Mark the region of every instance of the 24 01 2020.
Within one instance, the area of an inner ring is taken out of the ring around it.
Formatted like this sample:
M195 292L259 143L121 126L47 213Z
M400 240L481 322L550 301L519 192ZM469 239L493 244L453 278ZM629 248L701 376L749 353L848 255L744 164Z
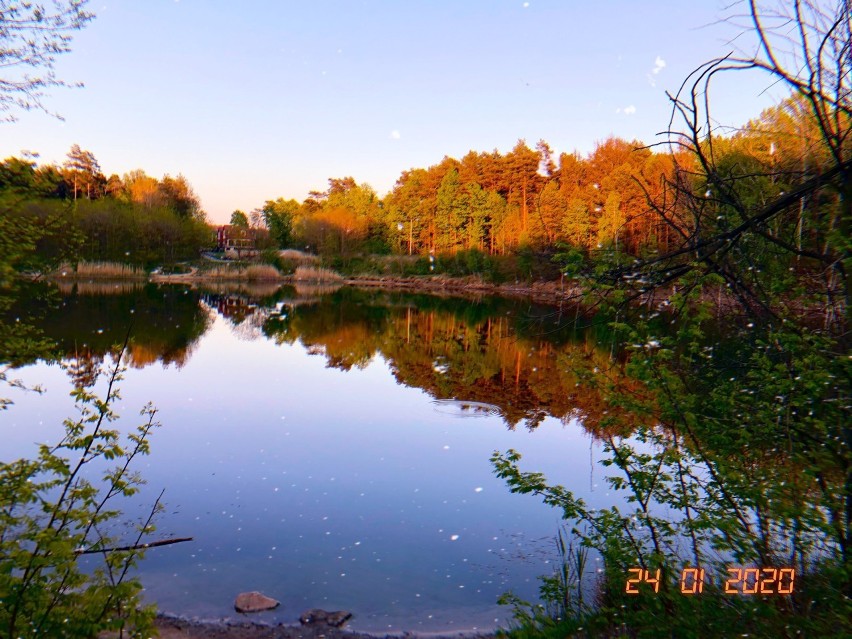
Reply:
M746 568L732 567L726 569L728 576L723 585L725 594L742 595L789 595L793 593L795 580L795 569L767 567L761 568ZM629 568L625 590L626 594L637 594L651 592L658 594L663 570L652 571L640 568ZM681 570L679 585L681 594L690 595L703 593L705 583L707 582L705 568L688 567ZM640 589L640 584L645 584L650 587Z

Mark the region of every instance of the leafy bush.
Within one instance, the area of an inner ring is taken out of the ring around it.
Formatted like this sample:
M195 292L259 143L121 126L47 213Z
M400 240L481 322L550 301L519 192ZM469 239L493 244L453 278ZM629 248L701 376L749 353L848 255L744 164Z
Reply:
M261 263L272 266L283 275L292 275L298 264L297 260L282 256L282 252L276 249L264 249L260 254L260 259Z
M450 254L441 254L435 259L434 264L427 260L426 265L430 266L434 265L434 269L428 269L432 273L449 275L455 277L463 277L473 275L477 275L488 281L498 282L503 280L506 276L502 273L500 258L489 255L477 249L469 249Z
M169 265L164 265L158 269L158 273L165 275L184 275L192 273L193 271L192 267L185 263L177 263Z
M689 293L670 296L678 316L675 333L666 334L640 310L618 306L620 319L610 323L623 337L621 345L624 371L639 385L629 392L596 363L573 362L584 385L598 389L611 411L595 425L601 434L610 490L624 496L624 504L595 510L568 488L548 483L542 474L520 470L520 456L512 450L492 456L496 472L514 492L539 495L545 503L560 510L580 543L598 553L601 562L595 611L569 614L558 626L563 632L580 625L597 637L622 627L635 637L693 637L742 635L761 637L844 636L850 635L849 572L844 564L847 529L840 524L847 504L843 486L848 476L848 452L843 446L841 424L847 423L848 359L827 335L753 321L720 339L706 329L712 311L704 293L718 286L717 277L693 276ZM731 566L746 568L796 568L795 592L781 596L749 596L727 593L722 589ZM625 593L626 580L637 567L664 575L658 592ZM558 616L511 601L524 632L546 627ZM701 596L685 596L677 585L684 567L705 568L708 578ZM625 430L615 408L636 417L629 438L610 434ZM559 603L560 589L541 590L546 603Z
M103 631L119 631L122 636L150 637L154 611L140 603L141 583L129 573L143 555L138 545L153 529L152 518L159 509L158 499L145 522L126 540L106 531L114 529L121 513L115 507L115 499L132 497L144 481L130 467L138 456L149 454L149 435L157 426L155 409L149 405L142 410L143 422L123 439L118 430L107 428L117 417L111 407L119 397L117 384L121 378L123 349L117 356L108 377L105 399L80 386L72 393L80 410L80 418L64 422L64 437L55 445L40 444L37 458L0 463L0 634L9 637L92 637ZM98 557L93 566L83 566L81 556ZM100 480L91 477L98 468L102 474Z

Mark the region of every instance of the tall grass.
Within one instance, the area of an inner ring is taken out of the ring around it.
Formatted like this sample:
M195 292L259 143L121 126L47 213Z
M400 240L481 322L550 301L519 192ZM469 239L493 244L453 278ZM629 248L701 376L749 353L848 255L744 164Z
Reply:
M147 274L145 270L137 266L114 262L79 262L74 266L67 264L62 265L53 275L60 277L94 279L121 279L130 278L134 279L143 278L147 278Z
M588 563L590 552L567 527L561 527L555 541L558 555L551 576L542 576L539 592L542 603L533 604L523 600L510 592L502 595L498 601L503 605L512 606L514 623L512 628L499 634L512 639L563 639L567 637L584 638L590 636L582 630L594 613L594 606L584 598L585 580L589 576ZM598 636L617 636L606 633Z
M281 273L274 266L268 265L258 264L249 266L244 270L246 279L253 281L278 280L282 278Z
M283 277L279 270L272 265L260 264L256 264L245 267L232 268L228 266L220 267L216 267L199 273L200 279L225 280L248 281L280 281Z
M138 280L130 281L100 280L102 281L80 281L75 278L70 280L66 278L58 281L56 284L59 291L64 295L70 295L75 292L80 295L120 295L132 292L144 286L144 282Z
M320 260L319 256L294 249L285 249L277 251L277 256L282 259L291 261L301 265L313 264L317 264Z
M331 283L341 283L345 280L341 275L334 271L326 268L303 266L297 267L293 276L294 280L300 282Z

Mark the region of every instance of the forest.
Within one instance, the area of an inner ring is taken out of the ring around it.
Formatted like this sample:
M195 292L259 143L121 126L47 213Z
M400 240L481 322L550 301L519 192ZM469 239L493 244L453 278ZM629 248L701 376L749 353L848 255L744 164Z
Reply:
M490 255L504 255L524 248L553 253L559 245L570 247L587 257L614 252L637 256L674 249L692 223L684 210L665 220L654 209L673 180L688 180L705 191L707 207L724 208L724 202L709 186L696 157L686 151L669 153L667 147L652 148L638 141L610 138L600 142L588 156L564 153L555 157L547 141L541 140L532 148L521 139L509 153L470 151L460 159L445 157L435 165L403 171L391 192L381 199L368 184L359 184L351 177L330 179L326 191L313 191L303 203L282 198L267 201L253 218L272 227L292 229L284 242L325 254L352 252L390 252L398 254L448 254L473 250ZM720 179L737 184L740 195L749 205L758 207L823 172L830 161L818 126L800 97L792 97L752 120L732 135L714 140L714 152ZM796 245L821 245L827 228L816 200L775 222L790 231L789 239Z
M278 196L247 214L234 211L233 222L267 229L277 246L310 250L334 266L335 258L388 253L427 264L458 255L479 268L497 260L542 257L583 289L582 302L616 339L609 358L582 354L559 363L565 375L525 389L528 395L559 395L551 404L562 415L572 385L591 399L586 426L600 437L609 488L623 495L625 505L594 508L569 487L549 483L513 450L493 451L491 468L511 492L535 496L561 514L560 563L542 582L540 603L505 594L517 622L514 637L619 636L850 636L852 589L852 433L850 426L849 271L852 266L852 205L850 4L793 0L765 7L743 2L746 30L757 43L749 54L725 55L698 65L670 97L671 117L659 144L605 139L590 154L555 154L543 139L532 148L522 139L508 153L476 151L403 172L385 197L351 177L334 178L302 202ZM106 178L91 153L74 146L63 166L39 166L34 158L8 158L0 167L0 288L15 271L37 271L66 259L118 260L149 266L194 258L211 240L198 199L184 177L154 179L140 172ZM440 397L456 388L425 367L436 349L447 359L504 329L489 322L465 324L407 311L389 320L388 354L399 380L418 380ZM341 328L324 315L307 309L264 327L270 337L324 350L331 366L348 367L378 350L375 317ZM737 129L719 128L715 118L712 82L718 74L753 72L788 97ZM703 597L651 574L679 575L684 567L726 575L732 566L749 571L796 571L796 592L730 592L725 581L707 582ZM4 625L17 633L46 596L64 602L65 591L42 587L24 536L19 556L27 566L23 586L10 568L5 578L23 593ZM478 363L494 384L480 386L482 401L520 385L524 362L509 348L484 354ZM0 501L11 513L21 494L37 499L26 478L68 466L47 455L38 465L0 467L10 481ZM20 361L23 347L40 357L40 334L8 315L8 362ZM100 420L112 419L109 401L96 403ZM639 570L639 591L625 589L625 578ZM423 334L424 353L409 348L411 335ZM509 421L520 424L536 417L519 409ZM74 538L59 537L73 563ZM91 446L92 439L76 434L75 447ZM88 517L71 511L87 534ZM177 354L190 339L169 341ZM591 560L601 562L596 573L586 569ZM32 524L32 540L45 535Z
M737 220L725 216L725 195L714 191L697 156L688 152L609 137L587 155L561 153L556 157L544 139L532 148L522 139L508 153L471 151L459 159L446 157L432 166L403 171L392 190L383 197L351 177L331 178L325 191L312 191L302 203L279 196L247 214L235 210L230 221L266 230L268 246L301 248L320 254L332 265L339 256L379 254L450 256L463 254L478 272L487 259L520 254L561 255L577 264L609 259L614 255L641 257L669 252L697 228L691 212L674 208L668 217L657 210L678 181L705 194L703 220L713 219L709 232L735 225ZM3 223L41 228L37 256L43 263L71 259L116 261L152 267L197 258L199 251L210 247L212 234L198 196L184 176L153 178L141 170L106 177L92 152L73 146L64 165L38 165L34 158L11 157L0 163L0 200L7 212ZM832 160L817 123L803 98L793 96L761 114L732 135L714 138L714 169L722 183L735 184L740 205L755 208L792 191L829 168ZM823 246L839 220L826 212L822 199L809 198L773 219L774 228L782 239L799 250ZM36 267L24 261L22 268Z
M138 169L120 177L114 173L106 177L93 153L74 144L62 166L49 164L38 165L33 157L11 157L0 163L0 206L4 213L0 220L0 233L8 242L5 264L19 270L37 270L50 269L65 260L113 261L149 267L197 257L199 249L209 247L211 234L198 197L184 176L165 176L159 180Z

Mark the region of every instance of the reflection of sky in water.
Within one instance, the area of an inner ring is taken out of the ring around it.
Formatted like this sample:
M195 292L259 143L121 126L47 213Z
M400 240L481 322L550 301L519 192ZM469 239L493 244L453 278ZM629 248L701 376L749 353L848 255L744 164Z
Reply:
M236 617L232 605L237 592L257 589L283 602L279 609L253 618L293 623L306 608L347 609L356 613L349 627L368 630L411 630L484 628L506 618L507 610L496 605L497 596L510 589L527 599L537 596L537 576L548 572L559 516L534 497L514 495L493 475L489 457L494 450L518 449L524 456L523 466L577 491L596 507L609 502L599 469L591 478L589 438L579 427L548 418L535 432L509 431L499 417L477 412L477 419L464 419L419 390L398 386L382 359L348 372L326 368L324 356L310 355L301 347L238 339L225 321L218 317L182 370L155 366L127 371L119 409L125 429L138 422L137 411L150 399L158 406L163 427L153 435L152 454L137 466L149 482L144 495L151 503L164 486L166 508L154 537L193 536L196 541L149 551L140 570L149 595L163 611L201 618ZM4 459L31 453L30 442L56 438L56 425L73 410L61 401L70 385L58 367L36 366L20 371L18 377L47 386L47 396L13 394L17 404L0 417Z

